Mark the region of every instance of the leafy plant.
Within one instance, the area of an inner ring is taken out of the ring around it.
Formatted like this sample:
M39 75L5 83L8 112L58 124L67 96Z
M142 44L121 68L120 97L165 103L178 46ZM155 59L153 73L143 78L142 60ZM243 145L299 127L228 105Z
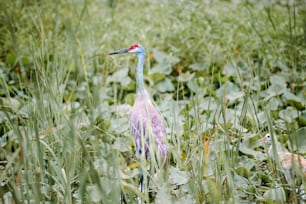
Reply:
M125 1L30 1L5 1L0 3L0 127L0 193L1 203L38 203L42 202L63 203L135 203L139 198L152 203L232 203L248 202L279 203L296 203L304 199L305 177L298 175L289 182L283 169L265 153L265 146L257 140L267 132L271 133L289 150L305 156L305 126L306 122L305 97L305 38L306 4L302 1L203 1L169 1L159 2L143 1L139 2ZM138 190L138 170L139 164L135 158L133 141L130 135L128 116L135 94L135 59L130 55L114 58L107 55L109 51L127 46L134 42L139 42L146 48L145 79L146 85L168 124L167 132L170 149L170 159L168 180L158 183L150 192L142 193Z

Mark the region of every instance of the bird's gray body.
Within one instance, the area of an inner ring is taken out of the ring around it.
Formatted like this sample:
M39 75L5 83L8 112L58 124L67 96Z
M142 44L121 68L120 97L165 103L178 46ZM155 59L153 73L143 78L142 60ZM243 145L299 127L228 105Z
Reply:
M168 150L166 142L166 128L163 119L157 110L153 105L149 95L147 91L145 90L137 92L135 102L133 107L130 113L130 128L135 142L136 154L139 157L142 151L142 148L144 148L146 160L150 157L150 142L154 142L158 154L162 159L166 159Z

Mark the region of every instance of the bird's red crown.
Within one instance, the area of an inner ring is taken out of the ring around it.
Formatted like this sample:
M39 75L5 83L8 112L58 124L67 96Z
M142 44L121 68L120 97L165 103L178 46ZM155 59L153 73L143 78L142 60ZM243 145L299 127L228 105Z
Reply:
M131 45L128 49L128 50L132 50L140 46L138 45L140 44L135 43Z

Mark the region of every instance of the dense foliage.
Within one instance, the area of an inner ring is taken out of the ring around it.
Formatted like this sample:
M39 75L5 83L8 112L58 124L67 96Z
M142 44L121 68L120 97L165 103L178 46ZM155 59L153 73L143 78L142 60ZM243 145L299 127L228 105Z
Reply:
M296 203L304 198L305 176L296 174L289 181L277 162L271 160L265 152L267 147L257 139L269 132L290 151L306 155L306 89L306 4L303 0L247 1L240 0L226 1L128 1L90 1L86 0L66 1L28 0L24 1L0 1L0 189L0 203L36 203L49 201L53 203L117 203L121 202L135 203L138 196L155 203L237 203L241 202L286 203ZM138 163L134 153L134 145L129 130L128 114L134 101L135 91L135 75L136 57L129 55L110 57L107 52L126 47L135 42L139 42L146 48L145 79L146 85L168 125L168 141L171 148L168 180L159 182L150 193L141 194L138 190Z

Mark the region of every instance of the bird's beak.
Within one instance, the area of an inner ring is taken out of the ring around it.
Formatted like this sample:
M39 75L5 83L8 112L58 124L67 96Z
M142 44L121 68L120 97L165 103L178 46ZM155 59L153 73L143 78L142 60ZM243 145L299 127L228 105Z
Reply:
M111 55L120 54L124 53L128 53L129 49L123 49L115 51L114 51L108 54Z

